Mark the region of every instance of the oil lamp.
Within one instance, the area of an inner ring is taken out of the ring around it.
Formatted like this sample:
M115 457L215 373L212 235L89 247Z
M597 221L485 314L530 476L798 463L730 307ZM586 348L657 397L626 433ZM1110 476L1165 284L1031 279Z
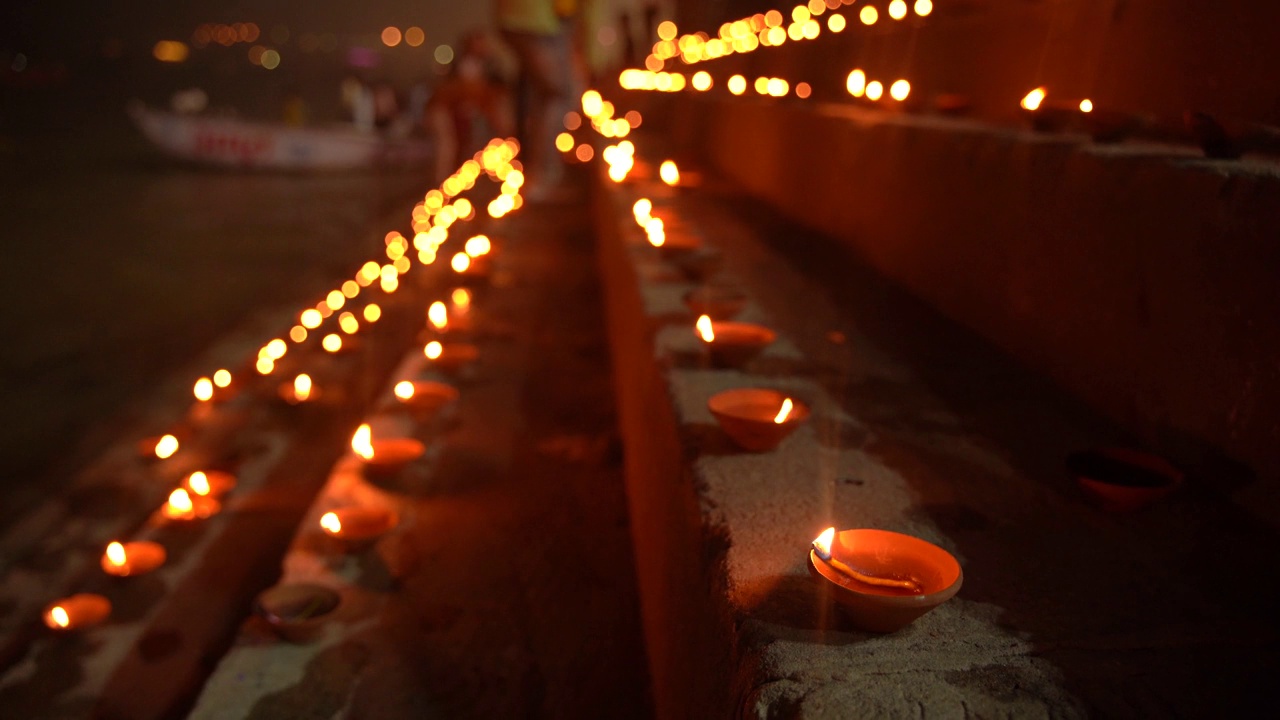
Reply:
M196 496L220 497L231 491L237 484L235 477L230 473L218 471L195 471L187 477L184 484L191 495Z
M104 572L110 575L121 577L135 576L145 574L162 566L166 560L167 554L164 547L157 543L148 541L136 541L124 543L113 541L108 545L101 558L100 564Z
M374 507L347 507L333 510L322 515L319 524L323 532L329 537L340 542L346 551L356 551L366 549L398 525L398 515L392 510Z
M185 488L178 488L172 491L166 503L161 510L163 516L168 519L178 521L188 521L207 518L217 513L220 509L220 502L210 497L197 495L193 497Z
M808 406L776 390L760 388L741 388L724 391L713 396L708 401L708 408L728 437L742 448L754 452L765 452L775 448L809 417Z
M46 626L57 632L68 632L87 629L100 624L109 618L112 608L110 601L102 595L86 593L81 593L57 600L46 607L42 615Z
M367 477L376 478L384 478L396 475L411 463L425 455L425 444L413 438L380 438L376 440L372 437L371 426L366 422L360 426L353 436L351 446L354 453L362 459L364 471Z
M309 583L285 583L266 590L255 599L254 612L266 621L277 634L291 642L306 642L315 638L323 628L324 624L341 605L341 596L331 588Z
M766 327L751 323L727 321L714 321L707 315L701 315L696 324L696 333L704 342L709 352L712 364L718 367L739 367L751 361L776 339L776 333Z

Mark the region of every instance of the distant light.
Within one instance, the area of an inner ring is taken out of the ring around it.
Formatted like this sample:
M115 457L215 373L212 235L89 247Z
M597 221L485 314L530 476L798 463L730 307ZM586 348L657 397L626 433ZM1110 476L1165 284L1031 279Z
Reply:
M384 45L388 47L394 47L400 44L402 38L402 34L400 30L392 25L384 28L381 34L381 39Z
M1029 111L1033 111L1037 110L1045 98L1047 93L1044 87L1037 87L1028 93L1022 100L1020 104L1022 108Z
M878 12L875 7L867 5L862 8L859 14L859 18L862 23L869 26L875 24L878 19Z
M798 98L807 99L811 94L811 86L805 82L799 82L795 87L795 93Z
M872 81L867 84L865 93L867 98L873 101L877 101L883 96L883 85L878 81Z
M577 159L582 162L588 162L594 157L594 150L590 145L583 143L578 146L575 152Z
M843 15L837 14L832 14L828 19L828 28L831 32L838 33L844 30L846 26L846 20Z
M754 88L757 93L761 95L765 95L768 94L768 90L769 78L761 76L757 78L754 83Z
M692 84L696 91L707 91L712 85L712 79L710 74L705 71L699 71L692 76Z
M727 81L727 86L730 92L734 95L741 95L745 92L747 85L745 77L741 75L734 75Z
M264 69L272 70L279 66L281 59L280 53L273 49L269 49L264 52L261 59L261 64Z
M156 43L153 49L153 56L158 60L162 62L175 63L181 63L188 59L189 55L189 47L184 43L179 41L169 40L163 40ZM26 62L24 55L22 64L25 68ZM17 64L17 58L15 58L15 64Z
M373 323L377 322L380 318L382 314L380 306L375 303L371 303L363 309L363 315L366 322Z
M230 385L232 378L231 373L225 369L219 369L213 376L213 381L216 386L224 389Z
M606 25L598 30L597 35L597 41L601 46L608 47L612 46L617 40L617 30L611 26Z
M438 45L434 52L434 58L439 64L446 65L450 64L454 58L454 51L452 47L446 44Z
M574 131L581 127L582 119L578 113L574 111L569 111L564 115L563 122L566 130Z
M425 41L425 33L420 27L414 26L407 28L404 32L404 40L407 45L413 47L420 47Z
M933 3L929 0L916 0L914 6L914 10L917 15L922 17L927 16L933 11Z
M342 348L342 340L339 335L330 333L322 339L322 346L324 350L330 353L336 353Z
M660 39L667 41L674 40L678 32L676 24L671 21L667 20L661 22L657 28L657 33Z
M255 45L250 48L247 54L249 60L252 64L260 66L262 63L262 58L268 49L261 45Z
M890 96L897 101L902 101L906 99L910 91L910 83L904 79L899 79L892 84L890 88Z
M556 138L555 143L558 150L562 152L568 152L574 148L574 138L569 132L561 132Z
M624 118L632 129L637 128L642 124L642 117L641 113L635 110L631 110L625 114Z
M1092 112L1093 108L1093 102L1089 99L1084 99L1080 102L1079 107L1080 111L1084 113L1088 113Z
M849 93L855 97L862 97L866 89L866 74L860 69L854 69L848 76L846 86Z
M888 7L888 12L891 18L895 20L902 20L907 14L907 5L905 0L892 0Z

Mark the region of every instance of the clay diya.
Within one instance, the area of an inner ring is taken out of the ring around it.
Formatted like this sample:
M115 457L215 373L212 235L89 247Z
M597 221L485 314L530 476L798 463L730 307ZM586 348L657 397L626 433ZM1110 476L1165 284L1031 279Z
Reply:
M112 606L109 600L102 595L86 593L81 593L57 600L46 607L42 615L45 625L56 632L68 632L87 629L101 624L110 617Z
M267 622L280 637L291 642L305 642L315 638L325 623L341 604L340 595L331 588L309 583L286 583L270 588L259 595L254 602L254 611Z
M290 405L299 405L304 403L316 401L320 395L320 391L308 374L303 373L296 376L292 381L281 383L278 388L278 395L286 403Z
M184 488L178 488L171 492L168 500L160 511L163 517L172 521L192 521L208 518L218 513L221 507L220 503L211 497L191 494Z
M168 557L165 548L158 543L147 541L135 541L125 543L111 542L103 553L100 563L103 571L110 575L121 577L137 576L148 573L162 566Z
M447 373L457 373L464 369L476 360L480 354L477 346L465 343L443 343L436 341L427 343L424 349L424 354L428 361L428 367Z
M729 320L741 313L747 302L747 294L736 288L723 285L711 285L694 289L685 294L683 298L685 304L695 316L707 315L711 320Z
M372 479L383 479L397 475L411 463L421 458L425 453L425 446L422 442L412 438L373 438L370 427L367 423L361 425L354 435L351 443L353 451L362 459L365 477Z
M221 497L234 489L237 483L235 476L226 472L212 471L196 471L187 477L184 484L191 495L196 496Z
M902 628L955 595L963 583L963 573L954 556L936 545L909 535L877 529L852 529L837 533L830 527L814 540L809 556L809 566L814 577L830 587L837 605L856 627L869 632L888 633Z
M726 434L739 446L752 452L765 452L775 448L801 424L809 417L809 409L805 404L795 400L776 390L757 388L743 388L724 391L713 396L708 401L708 408Z
M1127 512L1147 506L1167 496L1183 482L1183 473L1163 458L1137 450L1122 448L1100 448L1071 454L1066 461L1067 470L1075 478L1086 498L1101 509L1113 512Z
M180 443L177 437L171 434L149 437L138 442L137 449L139 455L144 459L157 460L163 460L173 456L179 449Z
M429 381L402 381L395 386L394 393L399 404L408 410L420 423L433 419L458 400L459 392L456 388L444 383Z
M362 550L370 546L398 525L398 515L390 509L374 507L348 507L338 509L325 513L321 518L319 524L326 535L338 541L349 552Z
M776 340L776 333L770 329L759 324L728 321L713 321L706 314L699 318L696 327L696 333L706 345L712 364L718 367L739 367L751 361Z

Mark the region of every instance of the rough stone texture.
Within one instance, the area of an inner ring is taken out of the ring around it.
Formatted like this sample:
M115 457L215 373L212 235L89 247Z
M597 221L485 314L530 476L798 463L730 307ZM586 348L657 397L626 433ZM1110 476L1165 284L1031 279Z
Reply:
M816 103L662 99L648 116L656 126L666 113L687 150L701 154L747 191L802 225L841 239L864 263L1034 370L1052 379L1154 448L1189 467L1265 517L1280 517L1280 363L1280 331L1270 319L1280 304L1280 286L1273 281L1280 257L1274 238L1280 235L1280 173L1272 162L1198 160L1187 150L1148 145L1097 146L1078 136L1044 136L961 120L870 111Z
M1203 483L1144 513L1112 517L1084 505L1060 464L1066 452L1126 437L991 348L885 282L829 240L806 232L715 184L673 200L674 213L698 226L726 256L727 275L752 295L751 317L768 320L790 340L740 372L707 370L689 349L692 321L673 301L689 288L664 269L630 219L630 204L652 186L616 186L601 177L595 199L615 356L641 602L659 717L1041 716L1205 714L1280 706L1269 680L1280 663L1279 634L1268 608L1277 583L1262 568L1277 545L1274 531ZM808 542L827 525L886 528L920 536L953 551L965 569L966 584L956 598L892 636L867 635L848 626L806 572ZM718 389L748 384L788 388L816 408L812 421L771 453L752 455L734 450L716 428L704 402ZM1248 590L1228 579L1248 577Z

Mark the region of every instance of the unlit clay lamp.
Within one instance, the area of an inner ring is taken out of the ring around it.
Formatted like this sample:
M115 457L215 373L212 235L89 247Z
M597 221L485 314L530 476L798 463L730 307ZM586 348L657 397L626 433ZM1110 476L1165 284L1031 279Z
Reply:
M340 542L347 551L357 551L365 549L398 525L398 515L392 510L374 507L348 507L338 509L325 513L321 518L319 524L326 535Z
M102 556L100 563L103 571L110 575L121 577L137 576L148 573L162 566L168 557L165 548L158 543L147 541L138 541L123 543L113 541L107 547Z
M305 642L314 638L320 631L325 623L341 604L340 595L332 589L323 586L307 583L286 583L270 588L259 595L254 604L254 611L261 617L283 638L292 642Z
M425 446L422 442L412 438L381 438L376 440L372 438L371 428L367 423L361 425L354 435L351 443L353 451L362 459L365 476L371 478L384 478L396 475L411 463L421 458L425 453Z
M45 625L54 631L67 632L86 629L99 625L110 617L112 606L109 600L102 595L82 593L57 600L46 607L42 615Z
M707 401L709 409L727 435L742 448L755 452L765 452L775 448L802 423L809 417L809 410L805 404L795 400L776 390L757 388L743 388L724 391L713 396Z
M424 347L424 356L428 359L427 367L447 373L456 373L467 367L478 358L479 350L475 345L463 343L453 343L445 344L433 340Z
M708 315L702 315L696 324L696 333L706 344L712 364L718 367L739 367L751 361L776 339L776 333L770 329L759 324L727 321L712 321Z
M459 399L459 390L447 384L429 381L410 381L406 380L396 384L393 391L398 402L407 409L421 422L430 421L441 412Z
M1163 498L1175 490L1183 481L1183 473L1163 458L1141 451L1123 448L1101 448L1071 454L1066 461L1066 467L1076 480L1088 500L1102 509L1113 512L1128 512L1147 506Z
M835 528L828 528L813 543L809 556L811 573L821 582L830 583L836 603L856 626L869 632L888 633L902 628L955 595L962 585L963 573L956 559L942 548L914 536L878 529L853 529L836 533Z
M683 298L685 304L695 316L707 315L713 321L732 319L742 312L747 302L747 295L737 288L723 285L709 285L694 289L685 294Z

